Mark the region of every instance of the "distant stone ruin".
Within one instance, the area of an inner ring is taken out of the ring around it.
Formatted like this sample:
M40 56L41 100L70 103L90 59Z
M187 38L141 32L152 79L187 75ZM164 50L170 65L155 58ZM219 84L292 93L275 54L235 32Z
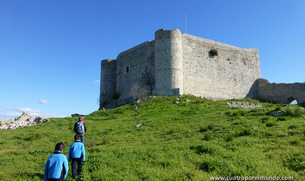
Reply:
M14 119L16 120L0 120L0 130L7 129L14 129L22 127L30 126L35 125L41 123L48 122L49 120L49 118L42 117L40 116L35 118L30 116L30 115L25 112L23 112L22 115L17 118Z

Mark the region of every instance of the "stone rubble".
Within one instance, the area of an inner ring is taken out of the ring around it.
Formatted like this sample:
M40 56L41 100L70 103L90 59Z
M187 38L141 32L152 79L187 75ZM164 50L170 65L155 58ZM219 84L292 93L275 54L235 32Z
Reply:
M14 129L27 126L31 126L37 124L47 122L49 121L49 118L47 118L40 116L35 118L30 116L30 115L25 112L23 112L22 115L17 118L14 119L16 120L5 120L1 121L0 119L0 130L7 129Z
M230 109L232 108L236 108L249 109L262 108L262 107L259 103L255 103L241 102L235 102L229 101L231 102L227 102L228 105Z

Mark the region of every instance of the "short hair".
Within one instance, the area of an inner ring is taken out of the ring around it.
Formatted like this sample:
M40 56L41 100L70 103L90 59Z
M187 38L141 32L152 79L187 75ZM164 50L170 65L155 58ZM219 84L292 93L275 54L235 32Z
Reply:
M81 138L80 134L76 134L74 137L75 142L76 141L81 139Z
M61 142L60 142L56 144L55 149L56 150L64 150L65 149L65 145Z

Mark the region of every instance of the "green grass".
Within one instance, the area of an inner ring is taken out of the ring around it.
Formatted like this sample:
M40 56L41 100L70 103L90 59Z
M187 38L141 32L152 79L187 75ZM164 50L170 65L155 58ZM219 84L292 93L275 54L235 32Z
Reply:
M83 167L83 174L76 180L210 180L210 176L291 176L298 180L305 180L305 134L304 111L300 109L291 110L281 117L265 116L268 112L280 109L281 105L261 101L263 108L249 110L235 108L230 110L225 101L212 101L192 96L184 96L178 100L179 104L174 104L176 97L153 97L145 103L138 106L140 114L129 104L109 110L95 112L85 117L88 129L85 139L87 159ZM73 143L73 126L77 118L55 118L49 122L29 127L0 131L0 180L42 180L46 160L52 153L57 142L62 142L67 146L63 153L67 155L70 144ZM259 102L253 99L244 99L240 101ZM67 180L72 180L70 169ZM139 128L135 126L141 124Z

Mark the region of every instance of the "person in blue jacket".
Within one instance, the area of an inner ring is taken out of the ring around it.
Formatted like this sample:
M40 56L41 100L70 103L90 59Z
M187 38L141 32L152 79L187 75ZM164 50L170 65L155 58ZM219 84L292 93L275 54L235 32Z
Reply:
M45 165L44 176L44 181L61 181L66 179L68 172L69 169L67 157L63 154L62 153L65 148L65 145L61 142L56 144L54 153L49 157Z
M85 162L85 149L84 145L81 141L81 136L80 134L76 134L74 138L75 142L71 144L69 151L68 159L70 163L71 159L72 161L71 165L72 169L72 174L73 180L76 176L77 175L75 174L80 175L82 171L82 161Z

